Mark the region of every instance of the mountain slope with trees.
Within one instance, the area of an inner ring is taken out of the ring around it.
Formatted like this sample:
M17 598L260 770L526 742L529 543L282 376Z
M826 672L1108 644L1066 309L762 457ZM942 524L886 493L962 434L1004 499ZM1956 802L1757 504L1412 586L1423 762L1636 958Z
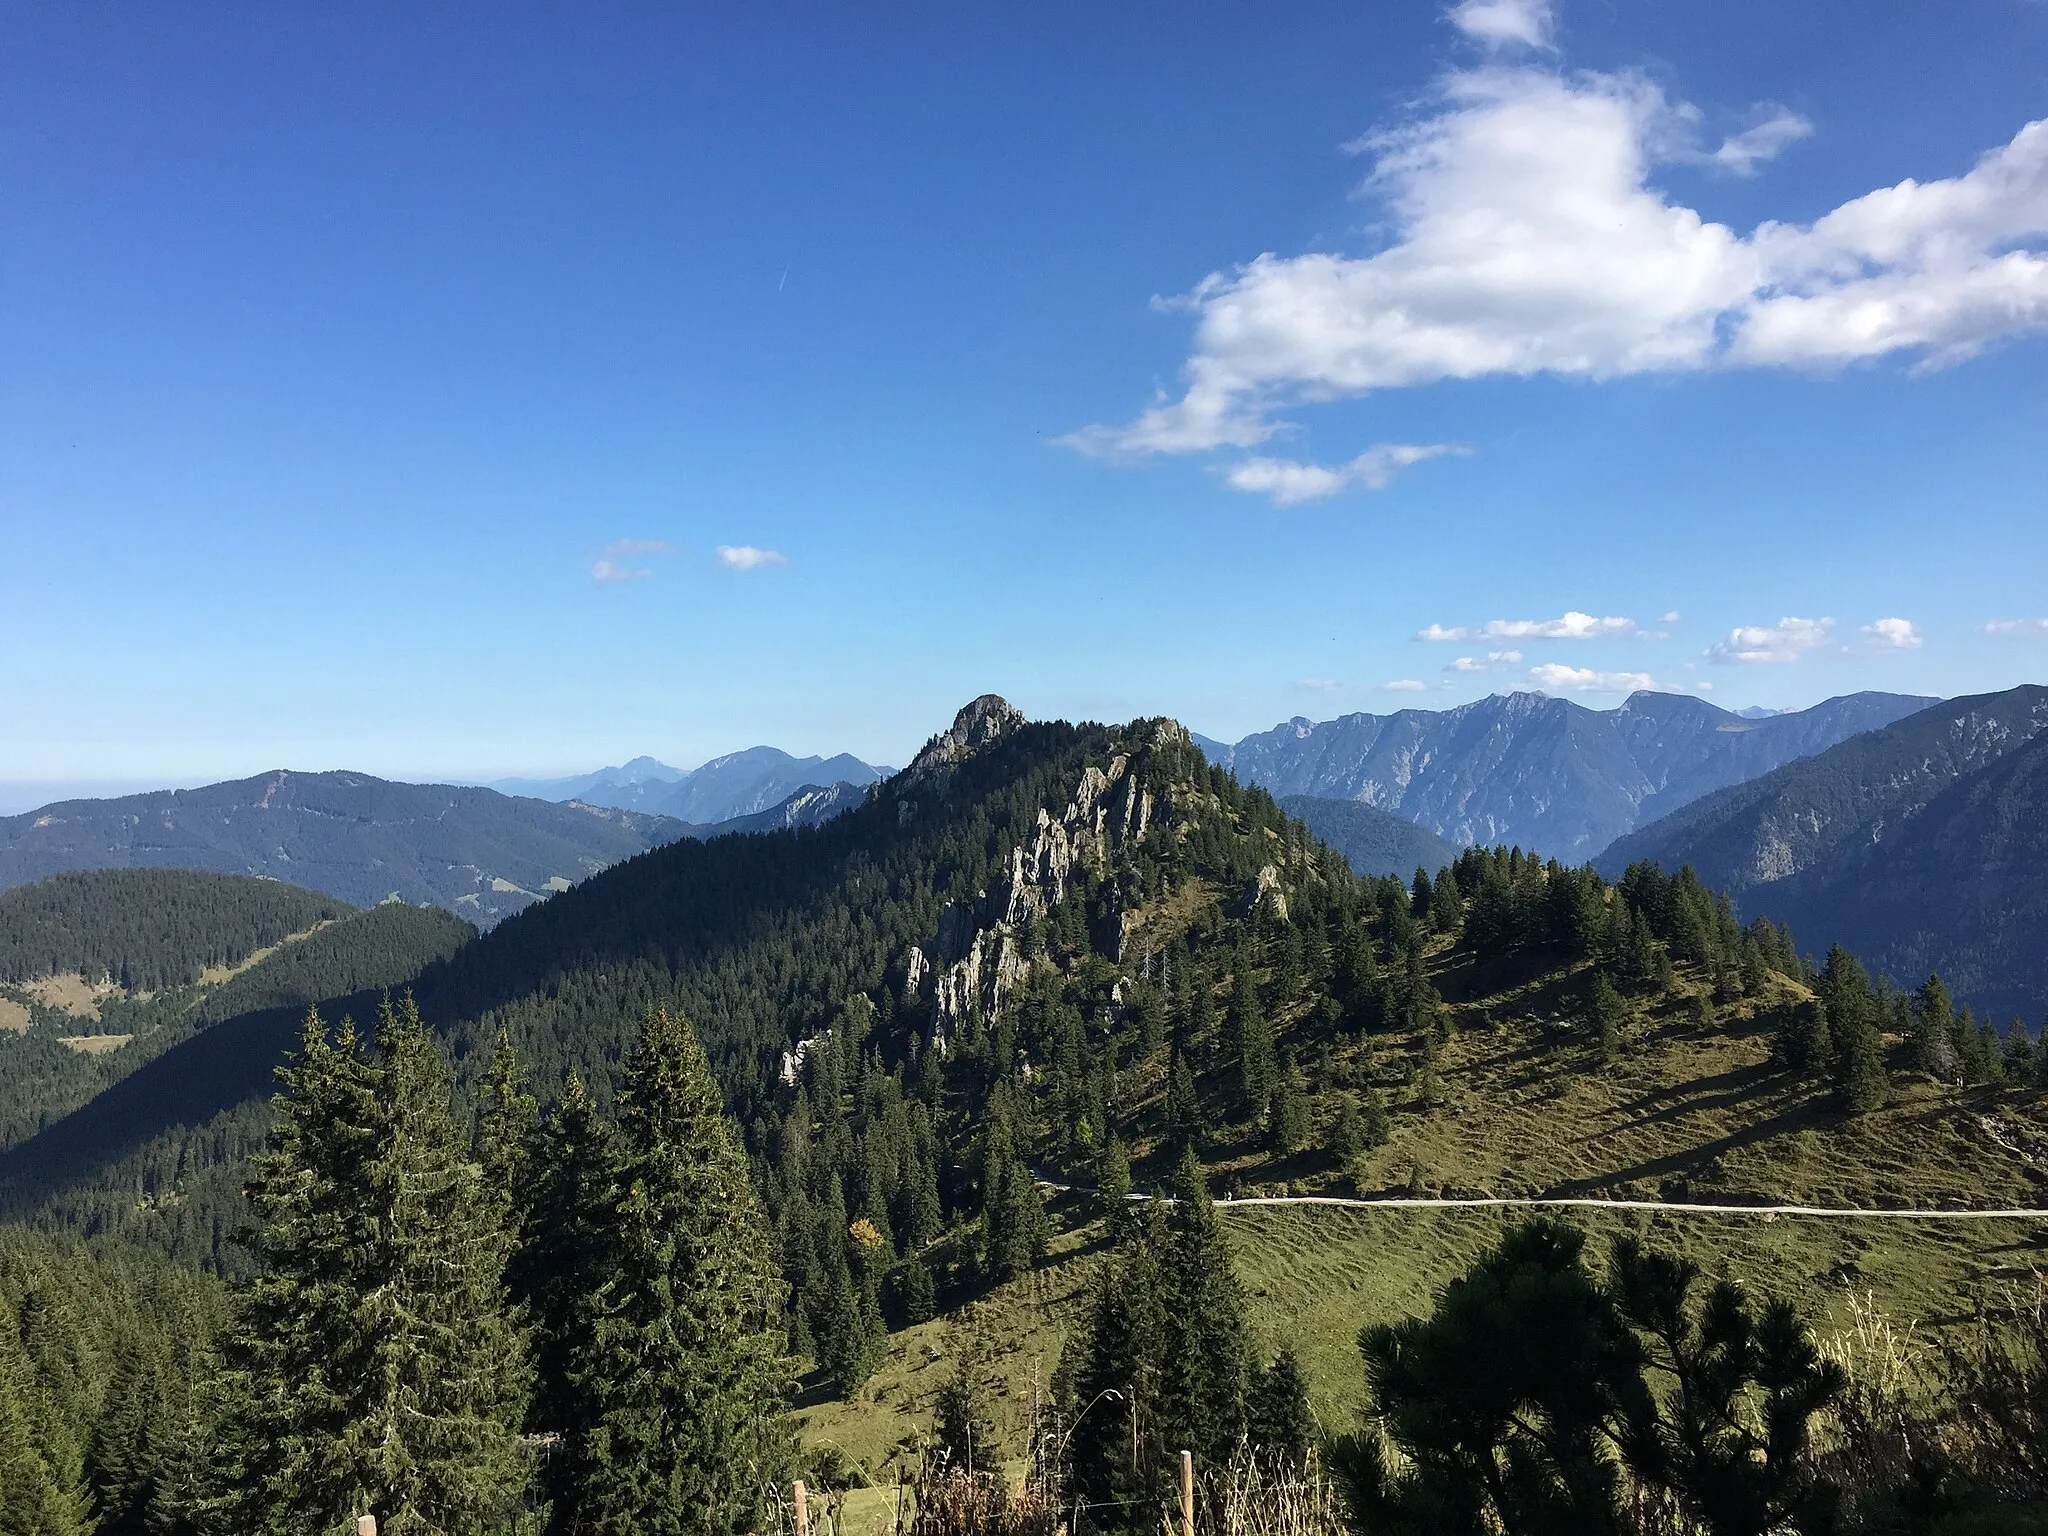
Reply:
M1202 1195L1537 1193L1869 1206L2040 1204L2043 1066L2030 1039L1993 1032L1931 979L1910 995L1876 981L1843 949L1810 963L1775 924L1747 924L1690 873L1633 864L1615 880L1508 849L1467 849L1432 878L1363 878L1266 796L1206 762L1176 724L1036 725L984 697L861 805L817 827L680 843L633 858L467 942L362 968L319 1017L379 1021L376 1038L278 1006L206 1026L0 1158L5 1210L40 1226L142 1242L233 1275L332 1276L394 1308L446 1254L451 1191L467 1218L518 1209L518 1247L478 1225L464 1284L484 1312L517 1299L540 1321L529 1434L574 1426L573 1451L548 1461L559 1507L639 1526L675 1513L634 1467L693 1477L709 1463L688 1418L620 1383L620 1361L659 1358L672 1385L705 1364L773 1402L769 1354L785 1346L805 1368L811 1430L881 1466L923 1431L968 1457L1046 1452L976 1407L1039 1369L1047 1416L1076 1458L1043 1486L1115 1491L1120 1464L1069 1431L1107 1389L1134 1405L1139 1498L1182 1439L1216 1466L1237 1434L1292 1455L1308 1409L1358 1382L1355 1327L1428 1308L1430 1288L1511 1248L1491 1214L1240 1215ZM1821 1314L1844 1279L1913 1308L1950 1304L2023 1236L1989 1221L1955 1232L1687 1217L1659 1245ZM266 1380L298 1381L288 1362L356 1349L352 1308L285 1292L227 1352ZM478 1508L523 1486L504 1406L526 1390L508 1377L461 1388L490 1476ZM413 1188L423 1201L377 1219L389 1250L300 1223L297 1190L331 1177L352 1212ZM1560 1248L1551 1267L1602 1328L1644 1319ZM467 1499L433 1450L359 1481ZM395 1316L390 1380L442 1380L435 1342ZM739 1314L645 1309L643 1296L693 1297L729 1261ZM1016 1324L971 1370L947 1320ZM734 1532L756 1517L729 1465L705 1493ZM705 1214L759 1203L760 1229L733 1249ZM239 1195L264 1144L295 1159L289 1180L260 1171L255 1209ZM446 916L390 906L330 926L286 952L371 920ZM304 1482L283 1463L248 1480L288 1503ZM276 1121L270 1072L296 1046L292 1099ZM413 1009L453 1051L453 1103ZM1133 1210L1130 1191L1179 1191L1172 1209ZM921 1347L941 1345L957 1366L918 1378ZM268 1235L255 1258L229 1235L256 1219Z
M299 773L280 771L245 780L103 800L66 801L0 821L0 890L68 871L122 867L179 868L265 876L365 907L391 897L443 906L484 927L619 860L687 834L691 829L668 818L610 809L511 798L487 789L397 783L351 772Z
M1158 1181L1190 1146L1227 1183L1397 1189L1452 1182L1522 1190L1788 1192L1866 1201L1939 1194L1945 1173L1922 1158L1951 1143L1983 1191L2024 1189L2025 1157L1977 1147L1967 1118L1883 1153L1884 1175L1855 1158L1831 1172L1806 1149L1882 1108L1930 1029L1967 1078L1988 1082L2006 1058L1972 1018L1918 1013L1841 958L1813 971L1774 926L1743 926L1696 881L1633 869L1619 883L1510 851L1469 850L1431 880L1363 879L1267 797L1208 764L1171 721L1114 727L1027 723L999 700L980 700L864 804L816 828L676 844L626 861L418 971L413 993L472 1084L500 1032L520 1052L544 1101L575 1077L601 1111L649 1007L692 1019L745 1136L797 1302L798 1344L839 1381L872 1368L885 1319L914 1320L968 1286L1029 1271L1052 1233L1033 1174ZM215 1205L226 1163L260 1136L267 1066L289 1033L276 1012L263 1023L207 1031L8 1155L15 1211L190 1244L243 1218ZM1600 1129L1550 1108L1581 1093L1620 1100ZM1724 1084L1687 1111L1695 1076Z
M20 983L71 972L133 992L192 984L209 968L233 967L263 948L356 910L332 898L274 881L185 870L124 869L63 874L0 893L0 982Z
M1409 875L1419 867L1433 874L1453 861L1460 851L1459 846L1400 816L1356 800L1340 800L1298 795L1280 797L1279 804L1287 813L1303 822L1318 837L1345 857L1353 871L1362 876Z
M2005 1018L2018 1014L2034 1025L2048 1008L2048 957L2040 938L2048 929L2048 688L2032 686L1952 700L1753 781L1709 797L1618 842L1598 863L1611 872L1641 858L1696 866L1705 882L1728 891L1744 912L1769 914L1817 943L1841 943L1904 983L1938 970L1957 993Z
M1404 710L1385 716L1355 714L1319 724L1299 718L1231 745L1203 742L1212 760L1275 795L1351 799L1398 814L1460 845L1502 843L1569 860L1587 860L1626 832L1715 790L1743 781L1934 704L1931 699L1877 693L1854 694L1790 713L1749 719L1689 696L1638 691L1617 709L1602 712L1538 693L1496 695L1445 711Z

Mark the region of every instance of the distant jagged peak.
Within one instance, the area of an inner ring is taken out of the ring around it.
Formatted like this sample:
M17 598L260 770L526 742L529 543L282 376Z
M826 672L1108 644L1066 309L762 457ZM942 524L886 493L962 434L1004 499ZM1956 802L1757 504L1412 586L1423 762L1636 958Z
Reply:
M912 777L923 777L942 771L994 745L1026 724L1026 717L999 695L985 694L971 701L957 713L949 730L932 737L910 764L908 772Z

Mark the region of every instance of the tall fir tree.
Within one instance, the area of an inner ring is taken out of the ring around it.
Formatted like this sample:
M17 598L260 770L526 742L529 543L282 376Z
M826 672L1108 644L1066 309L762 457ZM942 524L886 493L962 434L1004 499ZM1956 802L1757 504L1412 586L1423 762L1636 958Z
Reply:
M688 1022L658 1008L648 1013L624 1071L612 1185L597 1218L596 1253L581 1302L591 1319L569 1365L577 1409L563 1451L570 1469L554 1518L562 1528L609 1536L733 1536L760 1528L764 1493L785 1471L792 1445L780 1409L787 1396L782 1283L775 1271L768 1234L718 1088Z
M1254 982L1248 957L1240 953L1229 1014L1230 1044L1240 1112L1256 1124L1265 1119L1278 1083L1278 1068L1271 1028Z
M592 1319L584 1303L590 1274L601 1256L601 1217L614 1182L611 1127L597 1112L579 1077L572 1073L558 1101L535 1132L528 1159L529 1181L524 1200L520 1241L507 1271L511 1291L531 1320L537 1381L527 1423L535 1433L560 1434L573 1422L576 1409L569 1381L570 1362L586 1344L586 1331ZM566 1473L567 1462L551 1456L542 1468L550 1487Z
M1162 1258L1162 1287L1166 1320L1161 1367L1160 1426L1172 1449L1189 1449L1206 1465L1220 1465L1227 1461L1245 1428L1245 1398L1252 1364L1244 1298L1235 1276L1217 1212L1192 1154L1184 1155L1173 1183L1167 1241Z
M296 1064L284 1069L271 1148L258 1160L250 1197L263 1226L256 1247L262 1268L227 1344L242 1456L238 1517L245 1530L347 1531L358 1515L373 1515L390 1536L465 1536L513 1524L530 1478L531 1462L518 1437L528 1383L525 1343L508 1318L503 1273L513 1238L453 1122L447 1067L409 998L380 1010L374 1056L363 1049L346 1019L332 1045L316 1013L308 1015Z
M1073 1380L1072 1422L1066 1427L1066 1469L1069 1496L1095 1507L1093 1517L1108 1529L1151 1529L1151 1501L1158 1491L1163 1455L1158 1441L1162 1366L1167 1334L1164 1289L1158 1257L1164 1235L1155 1208L1146 1213L1146 1234L1129 1245L1120 1257L1099 1267L1084 1323L1069 1346Z

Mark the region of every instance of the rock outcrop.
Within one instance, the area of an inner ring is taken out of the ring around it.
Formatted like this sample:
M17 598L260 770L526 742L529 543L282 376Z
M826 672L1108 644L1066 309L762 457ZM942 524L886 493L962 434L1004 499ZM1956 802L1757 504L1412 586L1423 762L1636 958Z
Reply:
M1042 806L1030 835L1014 845L1006 878L969 900L952 904L942 913L931 954L915 946L906 957L906 1000L927 999L932 1007L931 1044L941 1051L967 1019L992 1017L1029 968L1021 940L1028 927L1063 902L1082 870L1107 868L1126 846L1143 839L1154 825L1157 806L1154 792L1132 769L1129 755L1121 752L1105 766L1090 765L1082 773L1070 800L1057 814ZM985 695L962 711L951 731L933 739L908 772L937 775L1022 723L1022 716L997 697Z

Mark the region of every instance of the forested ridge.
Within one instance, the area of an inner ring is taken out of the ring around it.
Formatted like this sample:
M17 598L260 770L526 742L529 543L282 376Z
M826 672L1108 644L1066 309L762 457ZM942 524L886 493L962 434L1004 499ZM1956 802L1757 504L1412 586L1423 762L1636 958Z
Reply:
M1426 1146L1488 1036L1556 1087L1617 1074L1674 1038L1768 1047L1731 1093L1770 1100L1771 1136L1842 1138L1906 1093L1930 1106L1919 1139L1966 1117L1953 1085L2028 1103L2041 1073L2031 1042L1957 1008L1938 977L1896 987L1837 948L1815 965L1777 925L1745 924L1692 874L1633 864L1616 881L1510 849L1470 849L1433 874L1363 879L1270 799L1208 764L1175 724L1033 725L985 698L861 806L820 827L678 845L637 857L469 942L309 974L332 981L310 1026L263 972L284 955L399 907L353 917L237 978L265 1007L215 1021L0 1161L9 1211L55 1228L128 1236L257 1284L226 1357L249 1391L352 1345L353 1313L296 1290L341 1265L367 1291L422 1282L459 1208L476 1290L448 1338L497 1339L495 1318L532 1320L531 1352L484 1342L510 1373L472 1382L474 1481L421 1471L405 1497L455 1500L451 1527L646 1509L630 1470L646 1457L696 1478L710 1453L660 1408L603 1395L637 1350L674 1348L663 1313L635 1311L626 1298L705 1283L667 1265L736 1264L745 1278L723 1388L774 1401L776 1371L811 1370L810 1391L858 1402L891 1337L1035 1272L1057 1235L1043 1177L1091 1188L1104 1239L1117 1245L1046 1400L1063 1452L1028 1446L1047 1495L1117 1506L1161 1494L1173 1444L1299 1460L1312 1443L1300 1364L1254 1337L1206 1186L1359 1189L1399 1146ZM1540 1236L1501 1249L1497 1270L1537 1273L1617 1350L1595 1391L1628 1394L1630 1338L1695 1349L1694 1329L1776 1330L1777 1366L1753 1352L1722 1385L1735 1414L1806 1346L1790 1314L1688 1310L1691 1280L1635 1251L1589 1269L1566 1239ZM332 1180L338 1213L384 1198L383 1158L415 1158L434 1195L380 1258L321 1257L346 1235L312 1221L304 1179ZM246 1519L335 1517L373 1497L371 1463L321 1491L283 1459L236 1471ZM1720 1473L1600 1450L1601 1437L1666 1432L1619 1397L1584 1453L1611 1473L1571 1494L1598 1502L1640 1482L1695 1501ZM1368 1527L1397 1529L1467 1475L1451 1458L1437 1483L1346 1471ZM735 1532L758 1518L761 1468L787 1466L788 1447L757 1442L700 1487ZM963 1364L942 1404L936 1450L971 1459L988 1385ZM1423 1335L1382 1338L1365 1355L1371 1390L1427 1410L1432 1378L1395 1369ZM1796 1447L1762 1496L1776 1518L1801 1519L1825 1479ZM707 1186L679 1179L668 1150L709 1132L724 1108L738 1130ZM1088 1401L1112 1390L1131 1406L1129 1458L1080 1431ZM320 1403L268 1398L232 1410L249 1426L342 1425ZM676 1250L644 1224L689 1231L710 1201L759 1214ZM273 1121L268 1071L296 1039L285 1120ZM508 1436L523 1426L568 1448L537 1468ZM1832 1378L1808 1373L1808 1418L1833 1400ZM1140 1220L1122 1197L1148 1189L1174 1195ZM1701 1148L1697 1177L1739 1177L1713 1148ZM404 1370L428 1371L440 1345L419 1341ZM385 996L409 978L412 998L394 1013ZM445 1078L425 1026L453 1053Z
M215 1263L236 1253L229 1237L245 1213L237 1192L248 1157L261 1148L268 1124L273 1070L288 1048L306 1005L316 1003L369 1015L380 997L475 936L470 925L442 910L386 904L346 916L282 948L218 986L176 989L153 998L103 1002L100 1026L133 1036L118 1052L86 1057L64 1047L59 1031L73 1021L47 1016L26 1034L0 1039L0 1213L84 1234L124 1232L192 1263Z
M175 869L120 869L66 873L0 892L0 982L22 982L74 972L93 983L110 983L127 991L152 991L196 982L207 969L235 966L257 951L355 909L328 896L269 880Z

